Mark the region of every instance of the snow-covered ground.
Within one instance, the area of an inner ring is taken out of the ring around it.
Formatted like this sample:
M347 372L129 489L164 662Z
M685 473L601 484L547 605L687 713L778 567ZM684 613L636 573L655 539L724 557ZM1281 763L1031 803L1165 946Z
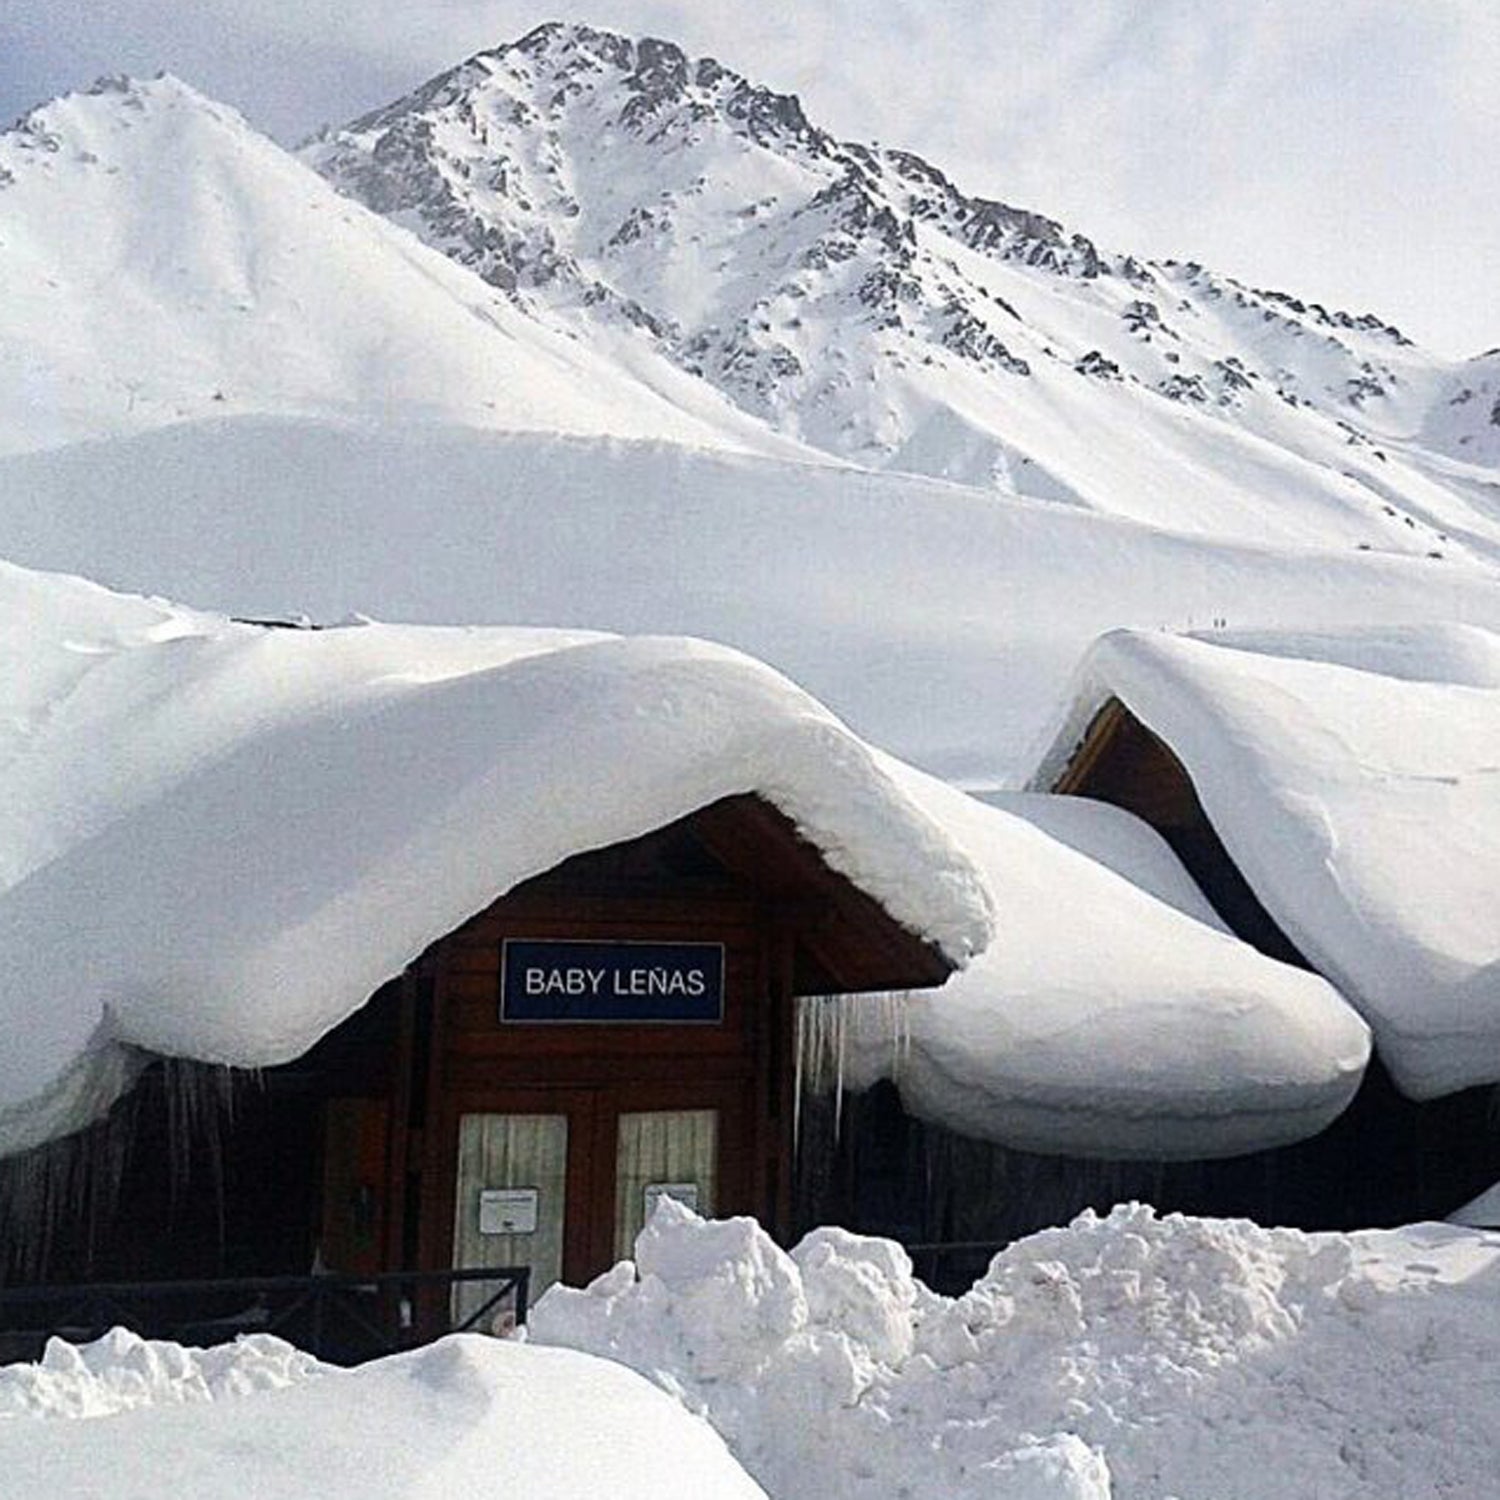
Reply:
M736 1500L763 1492L774 1500L1425 1500L1491 1496L1500 1445L1500 1236L1436 1225L1345 1235L1263 1229L1245 1222L1163 1217L1131 1205L1017 1242L962 1297L938 1297L916 1281L900 1247L823 1228L784 1253L749 1220L705 1222L668 1200L638 1240L635 1254L585 1290L554 1288L535 1308L529 1345L460 1337L349 1372L328 1370L266 1337L202 1354L117 1334L79 1351L54 1342L41 1366L0 1368L0 1485L38 1500L302 1500L315 1491L350 1500L607 1500Z
M81 1350L54 1340L40 1366L0 1368L0 1494L46 1500L306 1500L314 1494L356 1500L754 1500L763 1495L707 1424L621 1366L579 1354L464 1335L351 1371L323 1367L267 1335L202 1353L115 1332Z

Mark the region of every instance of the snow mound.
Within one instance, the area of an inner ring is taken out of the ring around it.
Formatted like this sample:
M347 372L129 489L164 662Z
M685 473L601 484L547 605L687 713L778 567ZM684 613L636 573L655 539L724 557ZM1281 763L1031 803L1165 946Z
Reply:
M755 792L786 813L829 862L902 922L962 964L990 940L993 902L974 863L830 713L775 672L729 649L677 638L604 639L578 633L353 625L329 630L264 629L0 566L0 1019L9 1042L0 1054L0 1150L15 1151L88 1122L126 1086L143 1050L250 1068L295 1058L428 946L518 883L579 851L635 838L725 796Z
M216 1393L238 1397L182 1406L182 1382L156 1382L156 1401L99 1422L0 1421L0 1458L7 1494L43 1494L51 1500L152 1500L166 1491L202 1500L302 1500L316 1492L346 1500L515 1500L603 1500L755 1500L764 1494L745 1474L707 1424L691 1416L634 1373L570 1351L538 1348L466 1335L352 1370ZM212 1367L246 1360L240 1345L205 1352L131 1341L116 1334L76 1353L91 1371L53 1415L82 1415L96 1385L128 1390L145 1346L163 1367ZM51 1355L58 1391L70 1377L63 1355ZM26 1379L26 1371L0 1370L0 1382Z
M553 1287L532 1311L531 1337L606 1355L644 1372L711 1420L772 1496L851 1500L967 1500L999 1495L1055 1500L1228 1500L1436 1500L1440 1496L1489 1493L1500 1446L1493 1368L1500 1351L1500 1237L1429 1225L1398 1231L1318 1235L1167 1215L1134 1204L1030 1237L1003 1251L969 1292L950 1300L921 1286L897 1245L819 1229L787 1256L747 1221L708 1225L678 1204L662 1204L627 1261L584 1290ZM717 1354L729 1342L739 1346L732 1377Z
M327 1367L283 1340L267 1334L245 1335L230 1344L200 1350L165 1341L144 1339L121 1326L89 1344L75 1345L56 1337L49 1339L40 1363L0 1367L0 1420L23 1417L94 1418L150 1406L213 1401L286 1387L322 1374Z
M1037 779L1044 781L1077 741L1077 728L1108 695L1117 698L1177 753L1215 829L1260 901L1300 951L1362 1011L1375 1031L1376 1045L1402 1090L1418 1099L1500 1079L1500 924L1495 920L1494 893L1500 885L1500 634L1474 627L1408 625L1339 632L1237 635L1190 639L1121 631L1105 637L1090 655L1073 717Z

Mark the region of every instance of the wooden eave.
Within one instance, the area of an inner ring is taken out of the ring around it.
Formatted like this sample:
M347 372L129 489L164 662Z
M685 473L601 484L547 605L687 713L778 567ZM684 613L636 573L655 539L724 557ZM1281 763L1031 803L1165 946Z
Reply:
M941 950L895 920L878 902L826 863L818 849L799 834L789 818L756 794L745 794L722 799L694 813L689 820L698 837L724 868L755 886L806 953L793 978L797 993L844 993L936 987L958 968Z
M1158 829L1189 826L1205 819L1189 772L1167 743L1137 718L1119 698L1111 697L1094 716L1081 742L1052 786L1054 793L1088 797L1112 803L1131 812Z

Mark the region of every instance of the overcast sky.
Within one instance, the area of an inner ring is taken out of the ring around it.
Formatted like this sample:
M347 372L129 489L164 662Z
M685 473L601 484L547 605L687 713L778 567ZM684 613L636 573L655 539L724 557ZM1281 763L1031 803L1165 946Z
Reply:
M1500 344L1500 9L1495 0L802 0L541 0L0 0L0 115L9 120L34 103L109 72L152 73L164 68L242 109L253 123L287 143L401 94L435 71L556 17L668 37L804 100L811 118L844 136L915 148L967 188L1049 213L1111 248L1201 261L1251 282L1394 320L1420 341L1459 356Z

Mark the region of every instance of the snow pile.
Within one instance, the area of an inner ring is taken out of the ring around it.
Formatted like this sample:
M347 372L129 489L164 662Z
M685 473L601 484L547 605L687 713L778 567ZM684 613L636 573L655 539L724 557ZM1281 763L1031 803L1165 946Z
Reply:
M202 1500L304 1500L316 1492L350 1500L586 1500L755 1500L762 1495L711 1430L628 1370L569 1351L535 1348L468 1335L351 1370L237 1390L222 1382L212 1402L183 1407L181 1382L154 1380L156 1402L97 1423L0 1420L0 1469L6 1494L46 1496L46 1500L157 1500L166 1493ZM54 1415L97 1415L87 1404L98 1384L125 1390L142 1363L140 1342L113 1336L75 1354L90 1372L69 1396L62 1354L51 1354ZM164 1367L227 1369L246 1358L240 1345L205 1352L152 1344L150 1357ZM26 1382L25 1368L0 1371L2 1382Z
M243 1336L235 1342L206 1349L189 1348L167 1341L145 1339L120 1326L99 1339L79 1347L57 1337L49 1339L39 1364L0 1366L0 1420L19 1417L76 1418L106 1416L143 1407L218 1400L285 1387L321 1374L325 1368L315 1358L266 1333Z
M521 881L582 850L635 838L729 794L757 793L787 814L824 857L900 921L962 963L990 939L992 898L973 862L830 713L770 669L727 649L679 639L604 639L535 630L445 630L363 624L321 631L264 630L0 566L0 1030L0 1150L14 1151L87 1122L127 1085L142 1049L249 1068L296 1057L432 943Z
M532 1312L532 1338L605 1354L645 1373L710 1419L772 1496L856 1500L981 1500L1388 1500L1491 1493L1500 1444L1494 1370L1500 1355L1500 1237L1429 1225L1398 1231L1316 1235L1122 1208L1017 1242L961 1298L940 1298L916 1282L900 1247L824 1228L785 1255L750 1220L705 1223L677 1204L664 1204L637 1242L637 1254L584 1290L552 1288Z
M1500 886L1500 634L1456 625L1321 632L1238 633L1193 640L1123 631L1106 637L1093 652L1072 722L1037 779L1043 783L1077 740L1077 727L1106 696L1114 696L1170 746L1188 771L1212 826L1261 902L1300 951L1366 1014L1378 1049L1404 1092L1424 1099L1500 1078L1500 929L1494 897Z

